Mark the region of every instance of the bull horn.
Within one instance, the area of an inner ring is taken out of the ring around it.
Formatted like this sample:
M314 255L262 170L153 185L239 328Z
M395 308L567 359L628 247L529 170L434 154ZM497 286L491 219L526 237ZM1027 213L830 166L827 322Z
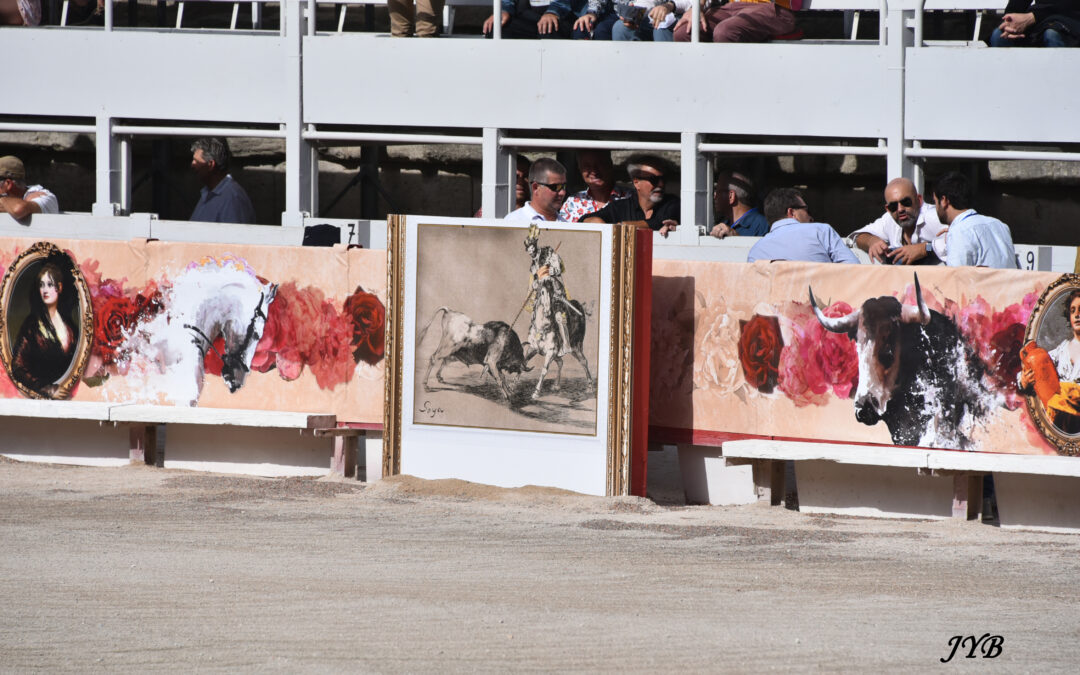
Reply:
M914 276L917 306L909 306L905 305L902 309L901 319L903 323L918 323L925 325L929 323L931 318L930 312L925 303L921 293L921 287L918 278L916 273Z
M818 307L812 292L812 287L808 287L810 304L817 318L823 327L832 332L837 333L849 333L857 328L859 316L859 310L854 310L845 316L831 318L826 316Z

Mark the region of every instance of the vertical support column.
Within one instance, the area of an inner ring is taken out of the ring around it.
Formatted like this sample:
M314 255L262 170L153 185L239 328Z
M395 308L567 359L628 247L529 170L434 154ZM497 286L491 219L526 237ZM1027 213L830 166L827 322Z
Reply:
M484 128L482 150L482 186L481 205L484 217L491 218L502 218L510 212L514 197L513 187L516 182L516 159L513 154L501 147L499 140L502 136L502 130L495 128Z
M983 502L983 474L958 473L953 475L953 481L954 495L952 505L952 516L959 519L976 520L981 518Z
M136 424L129 427L129 461L134 464L139 463L154 464L156 460L157 440L157 424Z
M708 209L708 203L710 195L708 159L698 151L701 134L693 132L683 132L680 139L681 143L681 210L680 225L676 232L668 238L668 242L686 245L697 245L700 226L706 226L705 219Z
M129 137L125 136L117 140L117 156L119 167L118 184L119 210L125 214L131 214L132 198L132 186L131 145Z
M889 95L891 99L889 109L895 111L895 117L891 120L886 129L887 155L887 179L902 177L914 178L914 165L906 155L905 120L905 103L906 49L914 44L914 34L912 29L908 27L908 19L914 16L912 10L904 11L901 4L889 3L886 21L887 33L887 77Z
M95 201L92 207L93 216L115 216L119 209L121 191L119 186L120 178L120 155L118 143L113 139L112 131L113 119L104 114L99 114L96 119L95 144L96 163L95 168L96 179L95 190Z
M285 65L284 80L288 87L284 121L286 148L285 210L282 216L282 226L302 227L305 217L312 213L313 177L313 151L311 146L303 137L303 80L302 51L306 22L315 18L305 19L305 9L308 3L296 2L282 3L283 22L285 26Z

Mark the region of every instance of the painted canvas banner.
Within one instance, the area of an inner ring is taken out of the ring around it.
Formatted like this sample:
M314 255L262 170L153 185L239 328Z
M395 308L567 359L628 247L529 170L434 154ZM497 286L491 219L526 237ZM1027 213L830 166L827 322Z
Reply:
M655 430L704 432L1028 454L1077 454L1080 424L1080 315L1080 277L1047 273L978 269L912 268L763 262L751 264L655 261L650 421Z
M4 367L0 379L0 396L333 413L342 421L378 423L382 416L383 325L385 314L385 255L382 251L197 243L0 239L0 265L5 270L0 292L0 352Z

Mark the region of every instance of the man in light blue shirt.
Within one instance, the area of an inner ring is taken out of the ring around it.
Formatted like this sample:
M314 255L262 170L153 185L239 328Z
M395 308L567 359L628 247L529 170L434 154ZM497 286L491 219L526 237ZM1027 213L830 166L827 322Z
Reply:
M829 224L813 222L803 196L797 189L781 188L772 191L766 198L764 208L766 217L772 224L770 232L750 249L747 261L766 260L784 260L859 264L858 260L839 235Z
M935 183L933 193L936 210L941 223L948 225L947 240L947 266L975 266L1005 269L1019 269L1009 226L997 219L979 214L972 207L972 191L969 181L960 172L948 172Z

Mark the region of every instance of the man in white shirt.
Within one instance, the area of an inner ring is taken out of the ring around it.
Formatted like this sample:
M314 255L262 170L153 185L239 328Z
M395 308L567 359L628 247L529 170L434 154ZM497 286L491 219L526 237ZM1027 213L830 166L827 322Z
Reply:
M22 219L30 215L38 213L57 214L59 210L57 198L41 185L27 185L24 163L19 159L11 155L0 157L0 212L5 212L17 219Z
M533 163L529 171L530 200L521 207L505 216L505 220L514 222L563 221L560 210L566 198L566 169L559 161L549 158L540 158Z
M913 182L906 178L895 178L887 184L884 192L886 211L880 218L849 235L848 242L868 253L873 262L884 264L944 264L946 253L945 227L939 221L934 205L924 203Z
M1005 269L1019 269L1009 226L997 219L979 214L972 207L971 186L967 179L959 172L948 172L935 183L933 193L936 210L940 221L949 226L947 262L948 266L975 266Z

